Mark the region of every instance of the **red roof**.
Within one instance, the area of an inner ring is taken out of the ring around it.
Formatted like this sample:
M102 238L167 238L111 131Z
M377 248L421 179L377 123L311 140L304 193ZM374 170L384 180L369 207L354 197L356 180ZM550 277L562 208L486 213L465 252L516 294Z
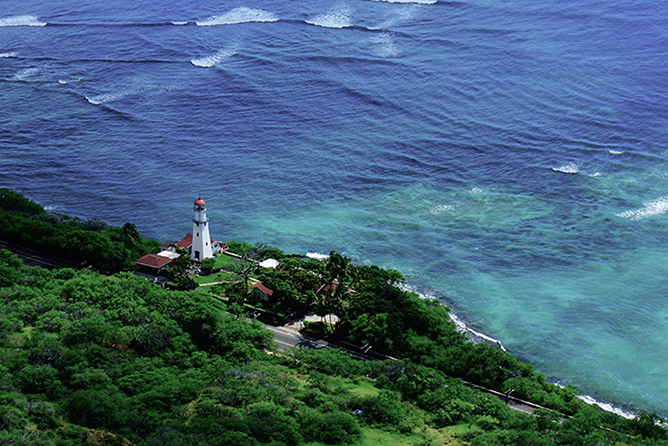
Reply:
M200 197L196 200L194 204L197 206L205 206L206 204L204 200Z
M273 290L272 290L268 288L261 282L258 281L253 284L253 287L255 287L259 289L265 294L268 296L270 296L273 294Z
M182 240L175 244L179 247L182 247L188 249L192 247L193 233L189 233L185 236L184 236ZM213 245L216 242L222 245L225 245L221 242L218 242L214 239L210 239L210 243Z
M177 243L177 247L182 247L187 249L191 247L192 246L193 234L189 233L185 236L184 236L182 240Z
M164 267L170 263L172 259L154 254L148 254L138 259L134 262L143 266L147 266L153 268L159 269Z

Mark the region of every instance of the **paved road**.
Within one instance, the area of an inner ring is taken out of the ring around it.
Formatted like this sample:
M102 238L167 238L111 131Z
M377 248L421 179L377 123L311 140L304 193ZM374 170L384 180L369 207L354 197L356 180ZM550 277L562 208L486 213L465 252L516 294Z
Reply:
M278 327L264 324L266 328L273 332L275 336L274 341L277 344L279 351L286 351L292 348L302 347L314 349L331 348L338 348L344 350L356 359L365 360L380 359L377 357L368 355L354 349L332 344L326 341L305 335L293 328L285 327ZM62 259L44 255L38 252L28 249L16 246L0 240L0 249L8 249L23 258L25 266L38 266L49 269L80 266ZM513 410L531 414L535 408L539 406L510 397L507 401L508 406ZM504 400L504 396L498 392L475 385L472 385L480 390L494 395ZM394 358L382 356L388 359L394 359Z
M273 332L275 336L274 340L278 347L279 351L288 351L290 348L303 347L315 349L330 348L336 348L343 349L357 359L367 360L378 359L346 347L332 344L322 340L305 335L293 328L285 327L278 327L269 325L265 325L266 328ZM502 393L470 383L466 383L479 390L497 397L506 403L511 410L525 413L532 414L535 408L542 408L541 406L515 398L511 397L506 398Z
M274 341L277 345L280 351L286 351L291 348L302 347L317 349L332 347L334 346L325 341L307 336L294 329L283 327L278 327L269 325L265 325L265 327L274 333L275 337Z

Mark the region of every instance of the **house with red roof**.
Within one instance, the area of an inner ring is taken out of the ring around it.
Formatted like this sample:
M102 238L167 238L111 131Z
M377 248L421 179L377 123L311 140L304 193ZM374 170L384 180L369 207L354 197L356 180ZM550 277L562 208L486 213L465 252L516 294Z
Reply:
M173 259L169 257L156 254L148 254L138 259L134 262L139 266L139 271L147 273L157 275L162 275L168 268Z

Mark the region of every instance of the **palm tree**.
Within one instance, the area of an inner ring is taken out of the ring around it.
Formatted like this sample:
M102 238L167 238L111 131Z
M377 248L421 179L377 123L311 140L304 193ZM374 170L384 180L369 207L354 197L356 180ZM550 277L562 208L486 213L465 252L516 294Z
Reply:
M330 276L330 281L337 280L341 282L346 278L346 272L348 267L350 263L350 259L343 256L335 251L331 251L326 265L326 268Z

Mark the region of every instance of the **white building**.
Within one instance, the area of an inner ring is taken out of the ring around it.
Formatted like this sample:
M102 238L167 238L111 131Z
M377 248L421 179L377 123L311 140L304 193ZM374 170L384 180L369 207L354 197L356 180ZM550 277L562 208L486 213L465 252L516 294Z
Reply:
M206 212L206 203L200 196L194 203L193 209L195 213L193 220L192 246L191 249L191 259L201 261L207 258L212 258L213 256L212 243L209 228L209 221Z

